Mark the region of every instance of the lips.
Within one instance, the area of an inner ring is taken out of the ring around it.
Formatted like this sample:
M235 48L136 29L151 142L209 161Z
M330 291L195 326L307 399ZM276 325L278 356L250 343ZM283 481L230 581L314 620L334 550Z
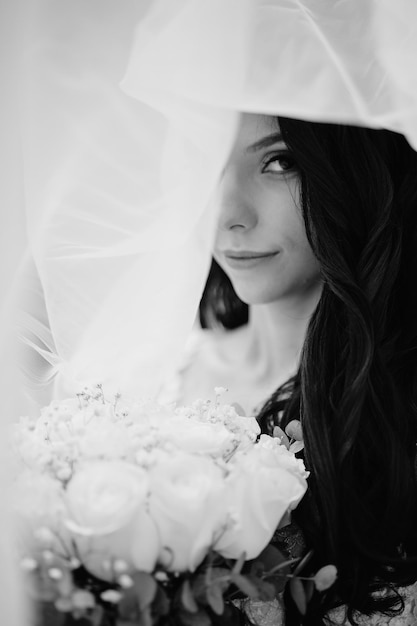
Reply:
M243 259L241 260L250 259L259 259L274 256L279 253L276 251L267 252L251 251L237 251L227 250L223 252L226 258L237 259Z
M223 252L226 265L233 269L244 270L252 268L269 261L280 253L277 251L265 252L255 251L227 250Z

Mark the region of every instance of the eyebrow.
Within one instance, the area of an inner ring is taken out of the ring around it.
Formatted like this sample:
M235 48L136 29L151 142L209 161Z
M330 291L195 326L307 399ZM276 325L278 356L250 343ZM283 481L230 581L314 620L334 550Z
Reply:
M272 145L279 142L283 142L282 134L280 132L276 132L265 137L254 143L247 148L247 152L254 152Z

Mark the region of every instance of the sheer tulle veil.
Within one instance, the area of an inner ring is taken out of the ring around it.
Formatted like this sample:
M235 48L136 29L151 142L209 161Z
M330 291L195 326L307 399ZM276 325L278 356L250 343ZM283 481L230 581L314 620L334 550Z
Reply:
M216 221L216 204L212 197L232 142L239 110L390 128L405 133L412 144L417 145L417 79L413 72L415 8L411 1L398 3L363 1L361 5L343 0L331 5L321 0L215 0L125 1L122 8L109 1L58 3L52 0L36 0L22 17L19 42L20 62L19 89L21 189L19 193L27 243L21 238L22 225L15 230L21 257L19 286L15 291L16 323L26 396L35 407L52 396L61 397L95 381L130 394L155 394L173 367L193 321L207 270Z
M30 0L17 14L15 37L8 44L16 59L8 64L7 92L15 97L4 115L3 172L7 172L2 191L2 376L3 420L36 411L53 397L62 398L98 381L108 390L136 396L155 395L174 368L192 325L210 262L210 252L216 226L215 189L231 147L240 111L245 111L388 128L405 134L412 146L417 147L417 4L412 0L340 0L330 3L326 0L125 0L121 3L110 0Z

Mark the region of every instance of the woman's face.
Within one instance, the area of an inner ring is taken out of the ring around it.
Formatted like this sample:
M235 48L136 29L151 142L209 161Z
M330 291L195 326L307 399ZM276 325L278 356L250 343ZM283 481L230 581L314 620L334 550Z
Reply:
M277 118L255 114L242 114L237 137L220 183L216 199L220 204L220 214L214 254L216 260L229 277L238 296L247 304L266 304L286 298L301 298L316 290L320 282L319 265L308 242L299 203L299 182L296 166L285 144L280 137Z

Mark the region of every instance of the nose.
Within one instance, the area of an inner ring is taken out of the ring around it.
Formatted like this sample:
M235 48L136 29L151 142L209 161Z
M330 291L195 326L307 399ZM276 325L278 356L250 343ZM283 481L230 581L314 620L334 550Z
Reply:
M218 228L225 231L234 230L250 230L256 225L257 221L256 211L251 197L250 188L247 175L245 176L244 172L230 165L224 169L218 190L218 200L220 207Z

